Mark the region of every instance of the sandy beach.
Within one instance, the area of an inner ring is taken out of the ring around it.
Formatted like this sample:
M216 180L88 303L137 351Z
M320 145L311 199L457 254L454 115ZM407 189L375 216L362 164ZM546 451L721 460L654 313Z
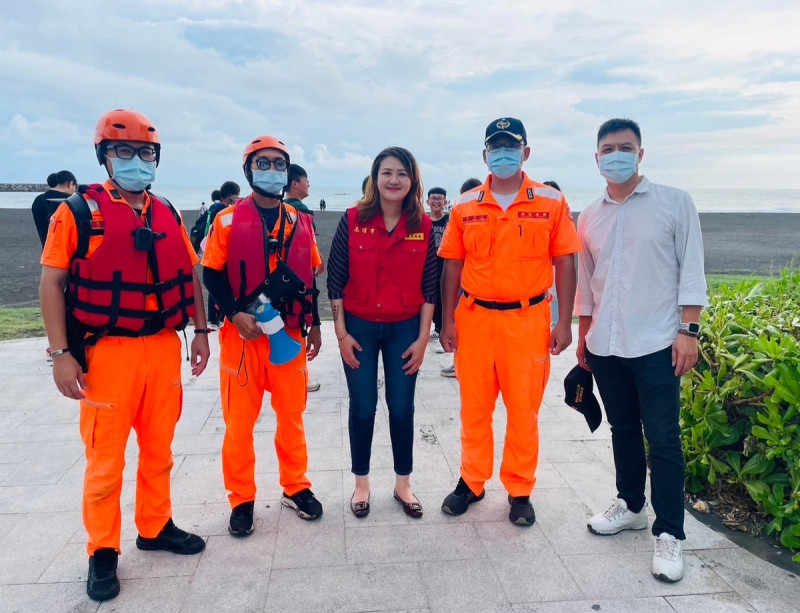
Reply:
M705 269L707 273L772 274L793 261L800 266L800 214L780 213L700 213L705 249ZM7 265L0 270L0 306L38 306L38 291L40 245L29 209L0 209L0 243ZM327 257L335 230L342 213L338 211L317 212L315 216L318 240L323 257ZM330 313L325 291L326 275L318 279L322 290L321 313L323 317ZM198 214L193 211L184 211L185 226L191 227Z

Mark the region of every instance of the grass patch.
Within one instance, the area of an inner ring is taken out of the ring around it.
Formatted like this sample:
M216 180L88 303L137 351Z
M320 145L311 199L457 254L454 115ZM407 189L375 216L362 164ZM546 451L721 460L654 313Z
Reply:
M24 308L0 308L0 341L15 339L45 336L45 330L41 315L41 310L37 307L26 307Z

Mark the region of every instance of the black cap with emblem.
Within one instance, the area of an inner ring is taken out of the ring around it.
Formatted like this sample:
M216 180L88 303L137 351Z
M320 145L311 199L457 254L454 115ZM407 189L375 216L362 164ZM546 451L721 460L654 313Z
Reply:
M485 136L485 144L492 138L500 134L506 134L525 145L527 145L527 138L526 131L522 122L518 119L510 117L504 117L493 121L487 126Z

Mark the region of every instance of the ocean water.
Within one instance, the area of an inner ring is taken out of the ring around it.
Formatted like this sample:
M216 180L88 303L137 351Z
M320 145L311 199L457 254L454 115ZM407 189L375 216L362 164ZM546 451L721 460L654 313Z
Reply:
M755 212L800 213L800 190L762 189L696 189L689 190L700 212L750 213ZM209 196L214 186L159 185L155 192L166 197L177 207L182 210L198 210L202 203L210 204ZM328 211L343 211L353 204L361 196L360 185L354 189L315 187L305 202L312 210L319 210L319 202L321 198L325 199ZM580 211L601 195L601 190L595 189L565 187L564 192L572 210ZM21 192L0 192L0 209L28 209L37 193ZM455 193L449 199L454 200Z

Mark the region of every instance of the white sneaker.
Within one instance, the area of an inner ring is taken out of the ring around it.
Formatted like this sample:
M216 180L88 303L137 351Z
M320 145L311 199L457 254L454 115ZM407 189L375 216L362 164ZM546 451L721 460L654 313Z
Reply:
M445 352L444 346L443 348L441 344L442 343L437 342L436 344L435 342L434 350L436 354L444 354Z
M653 576L660 580L668 582L675 582L679 581L683 578L684 568L682 554L682 542L670 534L665 532L655 537L654 544L654 552L652 566L652 572Z
M433 342L434 341L438 341L440 337L440 335L438 332L434 331L430 334L429 341Z
M593 516L588 522L587 527L590 532L599 535L613 535L627 529L638 530L645 529L649 523L644 506L638 514L630 511L627 506L625 500L618 498L608 510L601 514Z
M310 392L314 392L319 390L321 386L322 385L318 382L314 381L309 381L307 384L307 391Z
M456 376L455 372L454 365L447 368L442 369L440 372L441 376L451 378L455 378Z

